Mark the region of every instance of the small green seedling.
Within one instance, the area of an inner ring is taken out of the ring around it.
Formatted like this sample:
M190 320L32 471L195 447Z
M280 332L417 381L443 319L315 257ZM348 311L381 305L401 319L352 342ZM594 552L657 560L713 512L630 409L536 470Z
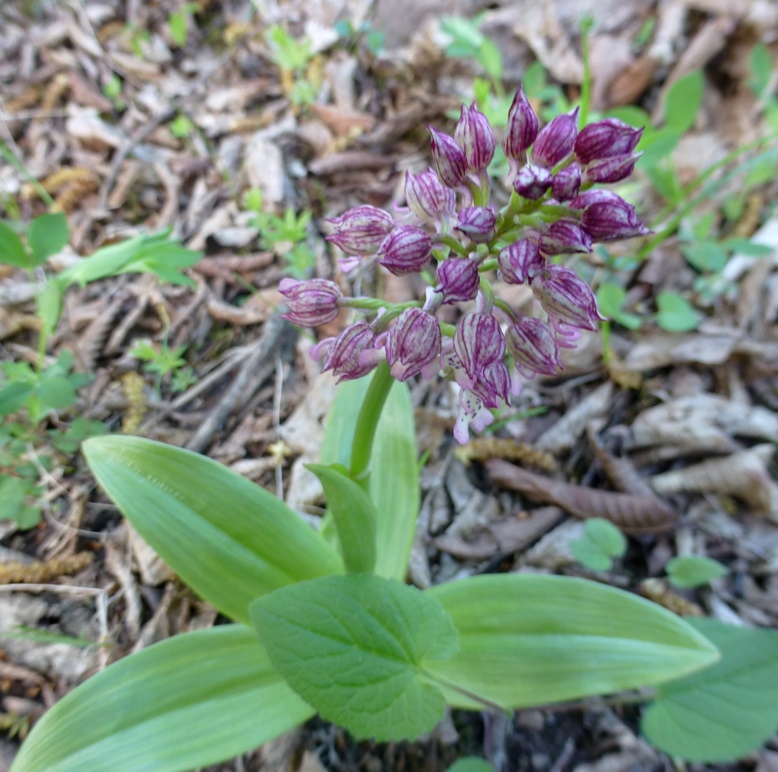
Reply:
M585 522L583 535L580 539L574 540L570 543L570 549L574 557L585 567L595 571L606 571L611 569L614 559L622 557L626 549L627 543L625 538L621 531L611 522L602 518L591 518Z
M727 568L718 561L706 557L690 556L673 558L666 564L666 570L670 584L678 588L695 588L709 583L727 574Z
M179 48L185 48L188 37L188 25L194 14L198 9L197 3L187 3L177 10L170 13L168 20L168 26L170 37L174 44Z
M679 333L688 332L697 328L702 320L702 315L693 307L691 303L678 293L670 291L659 292L656 299L658 311L656 315L656 321L659 326L666 331Z

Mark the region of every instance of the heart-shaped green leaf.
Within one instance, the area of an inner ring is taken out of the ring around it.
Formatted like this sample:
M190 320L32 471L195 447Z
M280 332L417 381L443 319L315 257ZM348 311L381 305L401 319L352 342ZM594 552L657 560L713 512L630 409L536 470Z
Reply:
M718 647L722 655L721 661L692 675L660 686L658 699L645 712L642 723L642 730L652 743L669 754L691 761L714 763L734 760L755 750L778 729L778 633L770 630L735 627L708 618L689 622Z
M279 499L221 464L195 453L137 437L115 435L88 439L83 446L84 454L96 478L119 508L143 537L184 582L226 615L240 621L248 621L248 605L254 599L284 585L323 575L343 572L342 562L336 551Z
M13 772L82 772L89 770L176 772L209 765L241 754L284 732L312 716L314 711L293 692L271 665L254 632L242 625L227 625L174 637L115 663L68 694L43 716L23 745L12 766Z
M432 661L452 656L457 647L457 635L450 618L437 600L396 580L367 575L353 574L321 578L286 587L251 603L251 617L272 662L294 690L319 711L323 717L347 728L355 736L385 740L412 739L432 729L444 713L443 693L425 677L425 670Z
M654 684L683 675L717 660L716 648L678 616L639 597L601 584L575 578L513 574L480 576L440 585L425 592L438 599L450 614L459 633L460 650L452 659L430 663L429 671L451 685L508 708L527 707ZM446 690L446 698L455 706L475 708L479 703L454 688Z

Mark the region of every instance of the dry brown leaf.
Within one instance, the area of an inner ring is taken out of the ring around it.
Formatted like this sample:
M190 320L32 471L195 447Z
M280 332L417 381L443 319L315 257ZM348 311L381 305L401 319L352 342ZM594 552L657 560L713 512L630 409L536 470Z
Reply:
M531 445L507 438L479 437L469 441L466 445L458 447L454 450L454 454L457 459L467 466L473 461L482 462L492 458L499 458L509 461L518 462L551 474L557 470L557 463L553 456L546 452L536 448Z
M588 439L596 457L611 484L619 491L642 496L651 496L655 493L646 479L642 478L628 458L615 456L609 453L599 439L593 425L590 424L587 430Z
M615 493L553 480L527 471L505 461L494 459L486 462L485 466L495 484L523 494L536 501L555 504L571 514L584 519L598 517L608 519L627 533L658 533L672 528L677 519L677 514L665 503L655 496L639 496L621 493Z
M375 118L371 115L358 110L332 105L313 104L310 110L338 137L355 136L355 133L360 133L371 130L375 125Z

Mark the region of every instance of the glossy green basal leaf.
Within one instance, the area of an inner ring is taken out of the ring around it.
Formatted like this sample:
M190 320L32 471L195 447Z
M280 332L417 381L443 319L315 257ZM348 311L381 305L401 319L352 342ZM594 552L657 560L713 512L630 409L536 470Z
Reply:
M188 770L218 762L250 750L311 717L313 711L274 670L253 631L241 625L227 625L174 637L115 663L67 695L43 716L23 745L12 766L13 772L81 772L106 769L119 772Z
M111 498L143 537L183 581L227 616L239 621L248 621L248 605L255 598L287 584L318 576L343 572L342 562L336 551L279 499L221 464L195 453L137 437L115 435L91 438L84 443L83 450L92 472Z
M378 513L376 525L376 543L378 547L375 569L377 575L391 578L404 579L414 535L419 508L419 490L413 410L407 385L397 382L393 386L385 403L375 436L370 483L370 494ZM323 464L340 463L347 467L350 461L351 443L359 409L372 375L358 380L346 382L340 385L328 417L321 452L321 460Z
M343 726L358 738L371 737L381 741L415 738L433 728L443 715L445 702L441 691L425 677L425 670L432 661L452 656L457 648L457 635L450 618L437 600L396 580L367 575L349 574L322 578L283 588L250 604L251 618L274 666L286 678L290 686L325 718Z
M764 629L743 628L722 624L714 619L689 620L697 630L711 640L721 650L722 660L697 673L660 686L658 699L645 712L642 723L642 731L654 745L671 755L691 761L714 763L735 760L755 750L778 729L778 632Z
M453 685L508 708L527 707L660 683L708 665L717 659L716 648L678 616L639 597L601 584L575 578L513 574L474 577L434 587L426 592L439 600L450 614L459 633L460 650L451 660L430 663L430 672ZM478 703L452 689L446 691L446 698L455 706L475 708Z
M320 480L324 489L328 508L335 522L341 553L346 571L353 573L372 573L375 566L376 554L375 528L378 517L375 506L367 493L342 470L339 465L327 466L311 464L307 466Z

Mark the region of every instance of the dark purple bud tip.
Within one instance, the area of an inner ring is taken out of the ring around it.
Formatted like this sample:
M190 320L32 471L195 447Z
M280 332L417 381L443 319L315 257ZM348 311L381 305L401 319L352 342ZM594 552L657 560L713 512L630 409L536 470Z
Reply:
M542 234L539 240L539 249L541 254L548 256L571 253L587 253L592 251L592 239L580 226L570 220L561 220L552 224L546 233Z
M544 263L537 246L525 238L507 246L499 253L498 262L503 279L509 284L521 284L529 281L542 270Z
M467 207L460 211L457 224L455 228L472 241L478 243L484 243L489 241L494 237L494 233L496 222L496 217L494 213L490 208L484 207Z
M395 228L382 243L378 252L379 258L378 262L395 275L400 275L417 272L426 266L431 258L431 237L423 229L409 225L402 225Z
M550 375L556 374L561 368L560 350L552 327L539 319L528 317L522 317L509 329L506 336L508 352L514 360L517 370L526 377L532 377L537 374Z
M551 172L547 169L530 165L527 165L520 169L513 183L514 190L522 197L529 200L537 200L543 197L550 187L552 183L552 177Z
M363 205L349 210L339 217L327 220L335 229L335 233L325 237L349 255L366 255L375 253L383 240L393 227L394 223L392 217L386 212L373 206Z
M480 283L480 277L477 263L469 258L462 258L450 257L438 267L438 286L435 290L443 294L443 304L471 301L476 297Z
M304 327L316 327L331 321L337 316L339 309L339 301L342 297L341 291L337 284L329 280L321 279L314 279L306 281L298 281L293 279L285 278L279 284L279 290L286 300L289 310L282 316L293 324Z
M434 316L418 308L404 310L389 331L386 344L386 356L392 376L403 382L420 373L425 377L431 377L439 370L438 359L441 349L441 333L439 323Z
M586 167L584 173L584 180L588 182L608 184L618 182L630 176L634 170L635 165L642 153L630 153L592 160Z
M461 116L455 128L454 138L465 153L468 170L475 172L480 172L486 169L493 158L496 142L494 134L486 116L479 112L474 104L468 108L463 105L461 111Z
M573 151L574 144L578 133L577 126L579 107L570 114L565 114L557 116L540 131L531 151L531 159L534 164L550 169L560 163Z
M431 137L431 152L435 168L443 184L453 189L463 184L467 170L467 161L464 151L451 136L428 127Z
M576 157L583 166L595 160L620 155L627 155L633 152L642 135L643 130L631 126L615 118L609 118L590 124L582 129L576 139L574 149Z
M553 178L551 190L553 198L560 202L568 201L576 197L579 192L582 180L582 173L581 168L577 164L573 163L559 171Z
M376 366L381 355L374 347L376 336L369 324L365 322L358 322L344 329L335 339L329 348L323 371L331 371L340 378L338 382L360 378L367 374Z
M634 207L626 202L616 194L605 190L596 190L585 193L577 197L570 202L570 207L583 209L581 225L594 241L604 242L625 239L648 234L652 231L638 220Z
M560 322L580 329L597 330L600 321L605 319L599 313L594 294L588 284L578 277L574 270L558 265L547 265L545 269L532 283L532 290L553 323Z
M503 150L508 158L523 162L527 151L538 135L538 119L524 93L521 86L515 95L509 111L505 137L503 141Z
M453 212L456 204L456 197L453 190L443 185L437 175L431 170L427 170L418 174L406 173L405 190L406 201L410 209L419 219L434 222L444 218Z

